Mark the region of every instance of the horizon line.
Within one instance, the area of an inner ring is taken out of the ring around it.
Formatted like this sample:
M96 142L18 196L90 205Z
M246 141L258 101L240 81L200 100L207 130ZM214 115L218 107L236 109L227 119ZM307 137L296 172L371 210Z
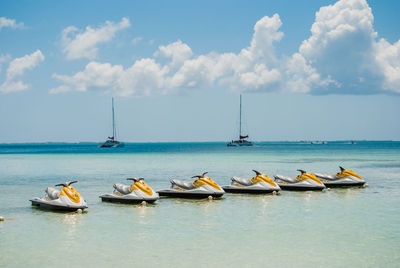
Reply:
M364 139L360 140L352 139L346 139L344 140L274 140L256 141L252 141L253 143L278 142L322 142L370 142L400 142L400 140L392 140L388 139L382 140L374 140ZM100 144L105 142L103 141L97 141L99 142L91 141L70 141L72 142L66 141L46 141L44 142L20 142L0 143L0 145L11 145L34 144ZM121 141L122 143L133 144L159 143L226 143L230 141L143 141L139 142L139 141L134 142L130 141Z

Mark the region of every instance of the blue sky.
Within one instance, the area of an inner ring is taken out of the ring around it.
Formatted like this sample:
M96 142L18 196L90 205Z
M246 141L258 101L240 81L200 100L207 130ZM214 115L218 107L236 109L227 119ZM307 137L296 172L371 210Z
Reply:
M133 142L162 141L226 141L237 137L239 93L243 94L244 129L253 140L342 140L347 139L400 140L400 124L398 118L400 111L400 34L398 30L400 19L396 13L400 8L399 1L384 1L344 0L338 1L216 1L203 1L192 3L188 1L71 1L64 2L46 1L1 1L0 9L0 143L60 141L101 141L111 134L111 96L115 97L118 133L120 140Z

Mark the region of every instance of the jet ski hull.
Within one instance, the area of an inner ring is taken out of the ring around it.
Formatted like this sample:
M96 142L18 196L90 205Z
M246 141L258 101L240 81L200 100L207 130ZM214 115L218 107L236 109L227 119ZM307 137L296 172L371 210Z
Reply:
M225 192L230 193L236 193L255 194L266 194L274 192L274 191L277 192L280 190L268 189L254 189L242 187L236 187L226 186L222 186Z
M339 182L323 182L326 187L331 188L351 187L362 186L366 183L365 181L362 181L358 182L343 183Z
M79 209L81 209L83 210L87 208L87 206L75 206L61 205L48 202L36 199L37 200L34 199L30 200L32 202L32 206L34 206L38 207L42 209L48 210L67 211L73 212Z
M208 196L219 198L217 197L222 197L224 193L215 193L204 192L206 193L192 192L176 191L170 190L162 190L157 192L160 196L171 197L179 198L198 199L202 199L210 197Z
M279 184L279 185L282 190L295 191L320 191L326 188L324 187L326 186L303 186L291 185Z
M108 195L107 195L100 196L103 202L121 203L128 204L138 204L143 202L144 201L148 203L154 203L158 198L159 197L155 198L133 198L119 197Z

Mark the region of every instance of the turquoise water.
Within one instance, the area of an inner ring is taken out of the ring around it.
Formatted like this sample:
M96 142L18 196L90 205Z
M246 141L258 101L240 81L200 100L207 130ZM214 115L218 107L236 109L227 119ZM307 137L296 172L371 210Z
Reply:
M353 145L348 142L332 142L325 145L315 145L291 142L270 142L247 148L228 148L222 143L176 143L130 144L120 149L100 149L94 144L38 144L0 145L0 216L10 219L0 223L0 267L48 267L56 265L90 267L130 266L147 267L202 267L206 266L239 267L321 267L400 267L400 142L359 142ZM251 169L257 169L270 175L279 174L294 176L298 167L312 172L335 173L339 165L354 170L368 182L369 188L334 189L323 192L283 192L279 195L239 195L225 194L221 200L194 200L160 199L153 205L126 205L102 203L98 196L103 193L112 192L112 185L117 182L124 183L126 177L141 176L156 190L168 188L170 178L186 179L205 170L219 185L228 184L231 176L251 177ZM50 212L32 208L28 200L33 197L43 197L45 187L71 179L79 180L75 187L89 203L88 214Z

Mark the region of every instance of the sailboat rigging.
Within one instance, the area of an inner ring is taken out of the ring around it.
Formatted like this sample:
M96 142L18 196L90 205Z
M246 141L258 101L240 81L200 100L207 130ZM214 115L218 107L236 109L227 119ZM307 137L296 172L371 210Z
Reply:
M104 148L110 148L123 147L124 145L124 143L117 140L117 136L115 123L114 106L114 98L112 98L112 134L111 138L110 135L107 140L103 143L99 145L99 147Z
M254 144L250 141L246 140L246 138L250 137L247 135L242 135L242 95L240 95L240 106L239 125L239 139L237 140L233 140L227 143L227 146L253 146Z

